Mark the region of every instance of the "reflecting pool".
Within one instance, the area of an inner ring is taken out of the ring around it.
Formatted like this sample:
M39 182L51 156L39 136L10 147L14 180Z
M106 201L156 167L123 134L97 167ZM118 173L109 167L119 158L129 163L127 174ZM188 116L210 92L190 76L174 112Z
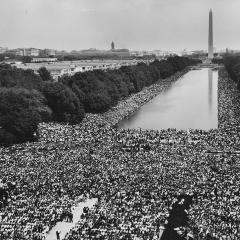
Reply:
M218 72L209 68L205 68L197 70L192 70L190 71L172 85L167 91L163 92L140 108L140 109L127 119L123 120L119 125L120 128L134 128L153 129L158 130L171 128L182 129L202 129L207 130L218 127Z

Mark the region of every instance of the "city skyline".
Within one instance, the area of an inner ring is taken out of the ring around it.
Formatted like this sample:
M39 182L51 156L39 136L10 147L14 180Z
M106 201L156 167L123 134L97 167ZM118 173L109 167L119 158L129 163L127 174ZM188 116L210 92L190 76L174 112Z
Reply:
M48 1L44 0L22 0L21 4L17 4L17 0L10 0L4 2L0 10L0 46L12 48L26 47L46 48L71 51L76 50L88 49L93 47L99 49L108 49L112 41L116 42L117 48L127 48L133 50L154 50L154 49L178 51L187 50L207 49L208 27L208 12L211 7L214 12L214 20L215 24L214 29L215 43L214 47L221 49L229 48L234 49L240 49L239 39L240 34L237 30L237 24L240 20L238 10L240 6L240 2L236 0L232 0L228 3L224 0L202 0L201 2L196 0L185 0L181 1L175 0L163 0L159 1L153 0L146 1L142 0L103 0L99 5L99 1L93 0L88 1L84 0L52 0Z

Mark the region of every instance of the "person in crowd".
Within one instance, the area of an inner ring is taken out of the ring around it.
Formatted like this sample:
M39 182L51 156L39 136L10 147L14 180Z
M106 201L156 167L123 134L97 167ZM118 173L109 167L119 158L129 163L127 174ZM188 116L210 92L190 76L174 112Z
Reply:
M60 240L60 235L61 231L56 231L56 236L57 240Z

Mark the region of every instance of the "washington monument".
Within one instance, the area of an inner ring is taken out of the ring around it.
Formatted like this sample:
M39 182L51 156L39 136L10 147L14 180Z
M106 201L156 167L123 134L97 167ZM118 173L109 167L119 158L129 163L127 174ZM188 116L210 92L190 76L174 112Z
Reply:
M209 60L213 59L213 20L212 9L210 9L209 16L209 29L208 44L208 59L211 59Z

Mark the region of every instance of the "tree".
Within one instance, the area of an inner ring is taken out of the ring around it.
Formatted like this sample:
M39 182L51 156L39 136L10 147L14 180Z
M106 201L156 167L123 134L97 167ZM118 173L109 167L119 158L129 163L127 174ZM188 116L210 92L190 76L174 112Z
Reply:
M86 112L96 113L105 111L116 104L121 99L133 93L138 92L144 88L142 87L148 86L162 78L167 78L178 71L182 70L188 65L197 63L196 60L176 56L170 58L167 60L155 61L149 65L141 63L135 66L124 66L117 70L110 70L106 72L101 70L98 70L81 73L76 73L75 75L61 78L61 83L69 87L76 95L79 100L84 106Z
M22 58L22 62L25 63L30 63L32 59L32 57L28 56L23 56Z
M51 111L44 103L45 99L39 92L35 91L30 91L26 89L20 88L1 88L0 91L0 144L9 144L21 142L26 141L31 141L37 139L38 123L42 121L43 115L45 119L51 116Z
M234 71L234 67L240 63L240 57L238 56L228 56L224 58L224 65L231 78L235 81L237 81L237 72L236 68Z
M71 124L75 124L80 122L83 118L85 114L84 109L81 103L77 97L70 88L59 82L54 83L50 82L52 83L46 83L43 89L43 93L47 100L47 104L51 109L53 113L53 119L54 121L63 122L67 122Z
M52 77L50 73L46 68L47 67L42 67L40 68L39 68L38 72L40 76L43 81L48 81L52 80Z
M90 93L87 99L86 105L85 106L86 112L95 113L101 113L106 111L110 108L111 104L111 101L110 96L100 92L92 92L94 93Z
M27 88L25 89L33 90L33 89L41 91L41 90L43 83L42 79L38 76L39 75L34 74L33 70L28 69L28 70L17 69L17 68L7 64L3 64L1 65L0 66L0 87L8 87L6 88L14 87Z

